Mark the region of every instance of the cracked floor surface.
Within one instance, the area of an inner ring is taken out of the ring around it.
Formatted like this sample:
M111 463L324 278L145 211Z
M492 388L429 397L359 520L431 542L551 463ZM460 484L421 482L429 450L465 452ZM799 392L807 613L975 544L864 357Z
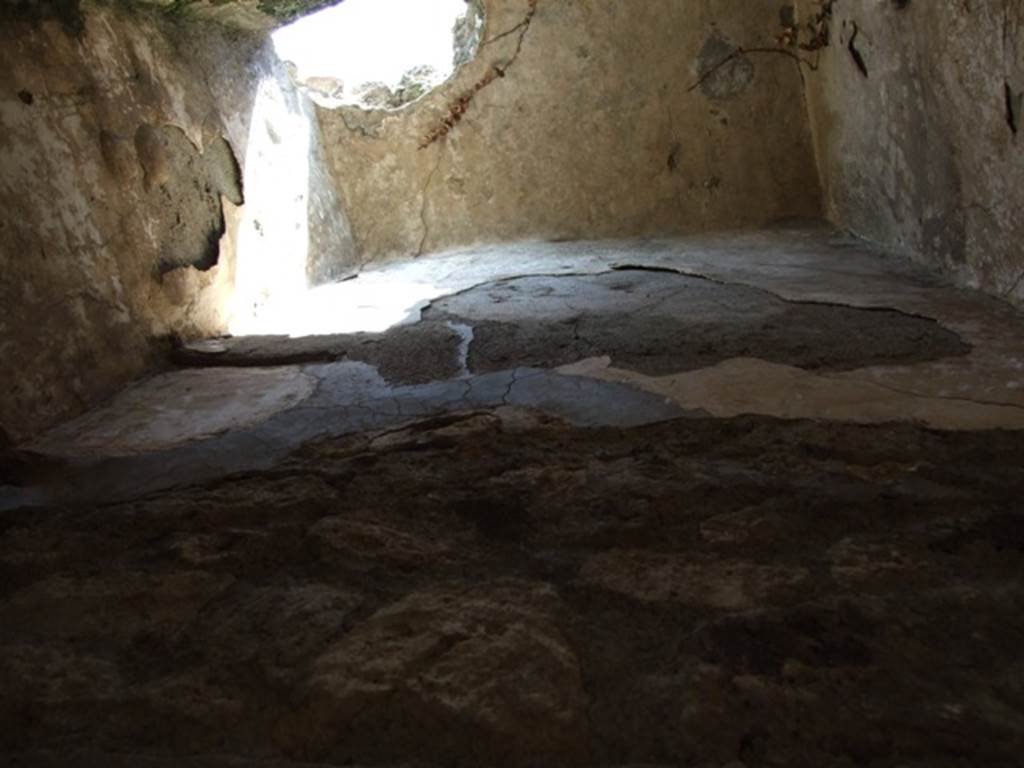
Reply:
M53 458L0 492L0 758L21 766L697 766L1016 766L1024 743L1023 610L1024 318L993 299L948 287L929 274L823 227L736 235L622 243L532 243L463 251L387 266L314 295L306 308L352 306L341 332L316 338L258 337L209 340L177 351L178 368L139 383L106 406L39 439L31 448ZM387 308L364 299L391 281L402 286Z

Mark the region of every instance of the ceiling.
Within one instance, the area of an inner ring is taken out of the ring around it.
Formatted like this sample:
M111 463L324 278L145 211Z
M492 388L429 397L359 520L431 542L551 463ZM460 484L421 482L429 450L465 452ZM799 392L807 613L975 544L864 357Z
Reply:
M337 4L343 0L105 0L105 2L128 6L154 8L171 17L209 20L236 27L253 30L270 30L326 6ZM0 0L0 20L35 21L50 19L60 20L70 29L77 32L82 28L82 6L99 0Z
M208 19L250 29L269 29L291 21L299 17L324 7L336 4L342 0L130 0L137 4L163 7L166 12L175 16Z

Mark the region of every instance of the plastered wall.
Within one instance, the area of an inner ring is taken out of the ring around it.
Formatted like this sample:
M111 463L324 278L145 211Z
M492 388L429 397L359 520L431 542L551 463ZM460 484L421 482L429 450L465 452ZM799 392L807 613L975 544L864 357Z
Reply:
M245 209L247 165L255 94L260 83L270 81L310 118L309 235L319 260L309 259L311 280L341 275L355 260L345 218L322 160L312 107L293 87L263 38L216 26L176 25L154 15L105 4L85 4L72 23L59 17L5 18L0 26L0 355L0 428L17 440L76 413L161 363L162 339L218 333L225 329L235 275L235 247L240 229L260 220Z
M1024 35L1024 0L834 0L830 46L822 52L819 71L807 73L809 109L829 216L840 225L945 271L964 283L1024 305ZM820 3L802 0L801 10L805 19L817 11Z
M757 0L682 2L678 0L540 0L527 30L504 34L524 22L528 0L487 0L485 42L475 59L444 87L399 112L320 109L326 147L360 251L368 258L404 256L475 242L527 238L601 238L757 226L783 217L819 215L820 196L799 72L794 61L777 55L739 56L694 88L701 76L740 47L770 46L780 29L780 3ZM480 82L496 66L505 73L475 95L457 126L444 139L420 148L449 112L449 105Z

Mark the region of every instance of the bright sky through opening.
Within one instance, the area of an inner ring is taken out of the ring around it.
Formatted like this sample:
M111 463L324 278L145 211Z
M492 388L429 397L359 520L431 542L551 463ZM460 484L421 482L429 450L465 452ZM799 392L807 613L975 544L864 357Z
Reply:
M436 69L442 81L453 73L453 28L457 20L468 11L466 0L346 0L340 4L307 16L275 32L273 39L279 58L296 64L300 81L313 77L330 77L343 81L347 94L367 83L381 82L391 87L397 85L405 73L418 66L428 65Z
M236 289L230 324L232 334L283 333L294 335L382 330L414 317L418 306L439 294L437 288L427 283L374 282L368 278L312 288L307 284L306 263L309 253L309 226L311 113L286 95L280 82L270 76L261 85L254 108L245 167L247 198L238 241ZM382 83L393 89L410 70L427 64L437 71L432 80L439 84L454 71L455 23L472 9L465 0L346 0L342 4L314 13L273 34L277 56L296 65L299 82L316 77L341 80L347 97L367 83Z

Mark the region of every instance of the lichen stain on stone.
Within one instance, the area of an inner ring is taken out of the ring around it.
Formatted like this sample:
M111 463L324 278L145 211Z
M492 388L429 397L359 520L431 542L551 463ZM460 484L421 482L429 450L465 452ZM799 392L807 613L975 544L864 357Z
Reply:
M707 98L714 100L728 100L736 98L745 92L752 86L756 70L752 61L746 55L737 55L738 49L716 32L705 43L698 56L698 73L705 78L701 84L701 90Z

